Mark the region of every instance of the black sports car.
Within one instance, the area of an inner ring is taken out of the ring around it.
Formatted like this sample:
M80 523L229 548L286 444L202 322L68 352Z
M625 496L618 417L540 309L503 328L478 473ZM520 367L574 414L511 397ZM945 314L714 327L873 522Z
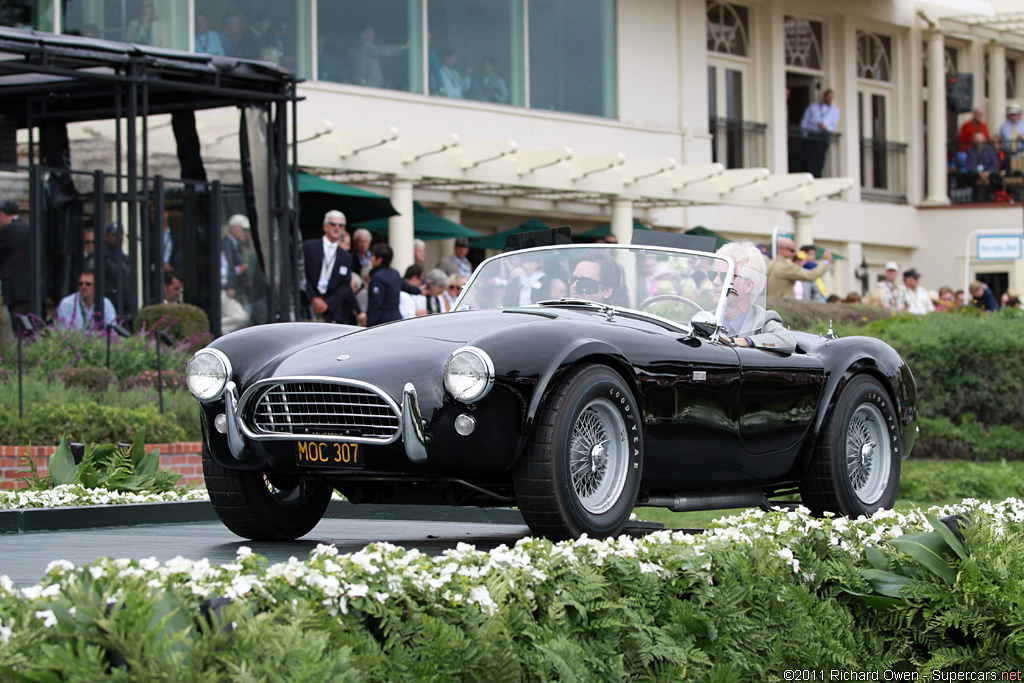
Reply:
M916 434L916 387L909 367L894 349L874 338L789 333L794 349L743 348L724 332L739 281L759 278L720 255L678 249L622 245L568 245L514 251L486 260L475 272L449 314L413 318L366 329L318 323L282 323L245 329L222 337L193 357L187 369L189 388L202 405L204 475L213 505L229 530L252 539L291 539L308 533L321 518L334 489L354 503L404 503L518 507L533 532L553 538L613 536L623 528L636 504L686 510L765 505L773 498L799 499L812 509L857 516L894 504L902 459L910 453ZM748 291L763 293L763 275Z

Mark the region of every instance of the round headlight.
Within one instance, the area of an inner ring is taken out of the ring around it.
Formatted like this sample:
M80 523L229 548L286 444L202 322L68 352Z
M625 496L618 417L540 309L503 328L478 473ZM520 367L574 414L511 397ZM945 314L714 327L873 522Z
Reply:
M484 397L491 388L494 378L494 366L488 355L478 348L466 346L457 350L447 360L444 371L444 384L448 391L457 399L464 402L474 402Z
M204 349L197 352L187 364L186 373L186 379L189 390L200 401L211 401L221 397L231 373L230 363L223 353L215 349Z

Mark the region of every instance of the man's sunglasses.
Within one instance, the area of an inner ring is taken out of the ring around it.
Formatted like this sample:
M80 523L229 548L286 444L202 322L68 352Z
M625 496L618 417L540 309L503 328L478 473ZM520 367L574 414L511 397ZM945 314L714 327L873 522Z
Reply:
M598 294L600 287L600 282L594 278L584 277L575 277L570 280L571 285L577 294L581 295Z

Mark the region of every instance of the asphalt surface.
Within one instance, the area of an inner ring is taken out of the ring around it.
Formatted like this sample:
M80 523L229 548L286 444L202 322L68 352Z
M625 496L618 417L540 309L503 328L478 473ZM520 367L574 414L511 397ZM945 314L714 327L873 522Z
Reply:
M357 551L372 542L384 541L436 555L464 541L486 551L502 544L510 545L530 533L526 525L484 523L394 520L339 519L325 518L309 535L293 542L252 542L234 535L219 522L202 522L56 531L41 531L0 535L0 575L8 575L17 587L38 583L51 560L66 559L80 566L101 557L130 558L138 559L154 557L161 562L180 556L192 559L208 558L212 564L220 565L232 561L239 547L247 546L273 563L286 561L293 556L304 560L319 543L335 545L342 552Z

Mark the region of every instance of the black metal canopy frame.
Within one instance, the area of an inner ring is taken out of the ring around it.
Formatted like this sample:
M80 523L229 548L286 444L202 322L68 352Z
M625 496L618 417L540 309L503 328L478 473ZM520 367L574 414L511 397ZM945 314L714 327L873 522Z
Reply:
M184 213L185 290L209 313L214 333L220 332L219 280L220 224L219 183L206 180L193 111L232 106L240 109L242 119L256 111L266 116L266 150L253 150L244 120L240 125L245 214L249 215L254 246L270 284L267 320L293 320L298 304L297 250L298 219L290 188L297 186L296 170L289 175L288 112L291 108L291 169L297 169L296 119L297 113L296 77L274 64L100 40L0 27L0 136L25 127L29 132L30 218L37 225L46 210L63 210L53 197L77 193L71 180L72 171L66 126L70 122L114 119L116 134L112 169L90 170L96 179L93 213L98 245L103 207L108 200L117 205L117 217L127 208L131 281L137 283L141 264L144 304L162 301L161 221L141 218L164 215L163 178L148 175L148 116L169 113L178 148L183 196L205 196ZM82 252L80 223L76 245L68 237L76 232L65 230L58 236L33 228L31 246L32 312L42 315L47 273L42 257L64 248ZM115 193L105 193L103 180L112 176L117 178ZM0 160L0 168L19 171L16 158ZM137 297L118 312L136 313ZM102 268L96 268L97 292L102 291Z

